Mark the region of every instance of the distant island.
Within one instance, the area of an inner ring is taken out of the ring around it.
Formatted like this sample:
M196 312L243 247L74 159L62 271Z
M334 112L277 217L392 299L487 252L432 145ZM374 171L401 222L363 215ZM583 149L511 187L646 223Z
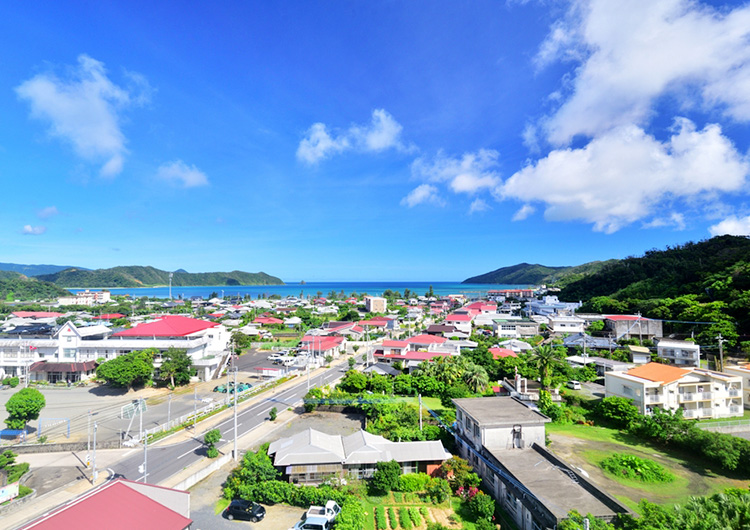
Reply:
M77 268L70 268L50 274L36 276L38 280L52 283L59 287L68 288L129 288L163 286L170 284L170 272L147 266L122 266L105 269L88 270ZM176 287L187 286L229 286L262 285L285 285L281 279L267 274L263 272L251 273L241 271L221 272L189 273L181 269L172 273L171 285Z
M461 283L468 284L495 284L530 285L551 284L562 287L595 273L616 262L618 260L609 260L605 261L596 261L574 266L562 266L554 267L537 264L522 263L515 265L503 267L490 272L466 279Z

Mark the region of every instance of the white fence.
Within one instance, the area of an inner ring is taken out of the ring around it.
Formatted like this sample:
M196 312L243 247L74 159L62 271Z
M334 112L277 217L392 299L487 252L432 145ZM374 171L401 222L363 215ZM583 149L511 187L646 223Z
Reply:
M700 423L696 426L704 430L730 433L728 432L743 432L750 431L750 420L735 420L731 421L726 421L706 423Z

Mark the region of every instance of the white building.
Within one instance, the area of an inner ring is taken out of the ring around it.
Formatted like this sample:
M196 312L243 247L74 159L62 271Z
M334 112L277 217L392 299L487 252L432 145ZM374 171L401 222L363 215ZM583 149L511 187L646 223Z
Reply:
M58 305L81 305L90 306L107 303L111 300L111 296L110 292L106 290L96 291L87 290L84 291L73 294L75 295L58 298Z
M700 367L700 346L694 342L668 339L658 339L657 345L657 356L677 366L685 366Z
M707 419L712 418L729 418L743 415L743 380L741 376L695 368L683 368L657 363L649 363L626 371L605 373L605 392L607 397L614 396L632 399L635 406L644 414L650 413L653 408L657 407L668 410L682 409L685 418Z
M366 311L372 313L385 313L387 309L387 300L381 297L365 296L364 298Z
M743 364L725 366L724 371L729 375L741 377L743 384L743 398L744 408L750 408L750 363L741 363Z
M548 318L548 329L551 334L569 334L584 333L585 325L585 320L575 316L555 315L550 315Z

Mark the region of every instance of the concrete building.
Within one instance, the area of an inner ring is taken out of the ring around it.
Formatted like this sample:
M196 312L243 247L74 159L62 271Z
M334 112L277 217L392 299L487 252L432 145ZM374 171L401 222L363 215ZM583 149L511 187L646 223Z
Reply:
M668 339L658 339L656 343L658 357L664 359L670 363L677 366L686 367L690 366L695 367L700 367L700 346L694 342Z
M555 335L584 333L584 329L585 321L579 317L563 315L550 315L548 318L548 329L550 333Z
M364 298L366 311L370 313L385 313L387 309L387 300L381 297L365 296Z
M650 363L622 372L605 372L605 395L622 397L632 399L635 406L644 414L648 414L656 407L666 410L682 409L684 418L705 419L739 417L743 416L743 378L739 375L734 375L697 368L683 368L657 363Z
M58 298L58 305L74 305L95 306L93 305L108 303L111 299L111 295L110 291L105 290L91 291L87 289L87 290L76 293L71 296L67 296Z
M750 408L750 363L742 363L734 365L727 365L724 369L725 373L742 378L743 394L743 404L745 409Z
M460 456L471 464L493 497L513 519L520 530L541 530L554 529L573 509L607 520L613 520L618 513L628 513L627 508L591 483L574 468L555 456L544 448L546 416L525 406L519 401L510 397L453 399L456 406L456 421L454 433Z
M627 339L652 340L663 336L662 323L660 320L654 320L642 317L639 315L607 315L604 320L605 324L605 332L611 332L614 336L614 340Z

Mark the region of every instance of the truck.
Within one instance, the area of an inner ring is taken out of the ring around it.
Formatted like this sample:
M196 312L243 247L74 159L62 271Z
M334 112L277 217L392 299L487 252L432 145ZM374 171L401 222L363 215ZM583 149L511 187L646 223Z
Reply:
M311 506L303 517L303 520L308 520L312 518L323 518L332 523L341 510L340 506L334 500L330 500L326 502L325 506Z
M300 520L291 528L288 530L329 530L331 527L331 522L324 517L312 517Z

